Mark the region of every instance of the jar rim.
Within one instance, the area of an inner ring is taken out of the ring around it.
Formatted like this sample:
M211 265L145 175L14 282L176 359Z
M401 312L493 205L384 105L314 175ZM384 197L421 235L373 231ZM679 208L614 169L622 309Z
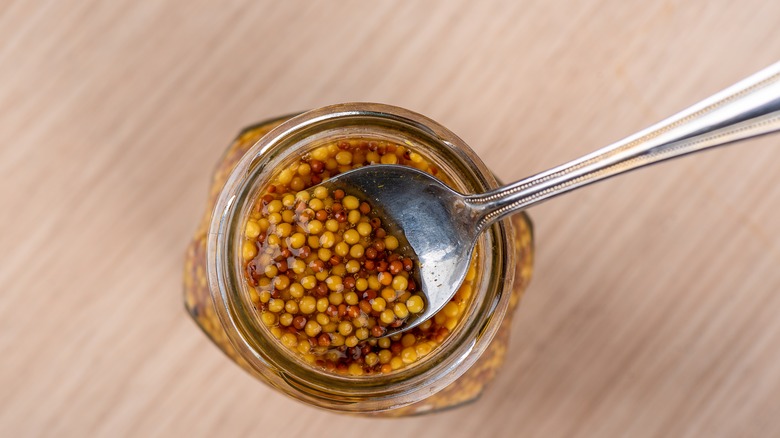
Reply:
M466 174L458 174L458 178L471 177L470 183L478 190L486 191L498 187L498 181L465 142L443 126L424 116L402 108L377 103L347 103L328 106L303 113L284 122L270 131L251 147L235 166L218 197L210 226L207 247L207 270L210 290L219 319L236 351L247 361L255 374L284 393L317 406L343 411L377 411L401 407L421 400L446 387L473 365L492 340L507 310L510 293L504 282L514 279L514 255L508 249L513 231L508 221L497 222L484 236L492 245L485 247L491 256L485 283L488 284L486 296L482 297L482 318L472 318L472 325L456 332L436 350L442 350L449 344L448 354L439 354L438 360L427 359L404 370L386 375L360 379L325 372L317 373L299 361L288 361L281 345L265 340L253 329L239 296L240 282L236 280L233 250L236 225L245 220L240 211L259 175L284 159L283 152L298 142L310 142L314 136L356 124L370 126L377 130L384 126L414 138L421 139L440 147L450 155L451 165L459 165Z

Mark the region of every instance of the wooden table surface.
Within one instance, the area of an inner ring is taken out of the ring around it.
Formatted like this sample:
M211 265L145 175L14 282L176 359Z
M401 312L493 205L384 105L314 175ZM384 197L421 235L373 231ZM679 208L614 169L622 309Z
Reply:
M303 406L267 388L233 365L201 333L182 309L181 276L184 249L203 211L211 170L231 138L245 125L275 115L345 101L377 101L406 107L435 119L462 136L505 181L515 180L581 155L659 120L780 58L780 3L763 1L637 2L611 0L251 2L170 1L36 2L3 0L0 4L0 246L0 436L264 436L372 437L779 436L780 428L780 137L771 137L658 166L591 187L530 210L538 232L535 277L515 319L507 365L479 402L466 408L422 418L379 420L346 417Z

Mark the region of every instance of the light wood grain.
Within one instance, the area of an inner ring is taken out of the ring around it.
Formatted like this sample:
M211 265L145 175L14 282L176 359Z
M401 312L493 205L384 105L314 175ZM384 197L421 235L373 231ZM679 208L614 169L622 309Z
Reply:
M7 2L0 4L0 235L0 436L417 436L440 437L467 436L780 436L780 197L780 137L767 138L659 166L592 187L533 209L538 249L536 275L515 320L507 366L477 405L434 416L393 421L344 417L305 407L270 390L230 363L187 318L181 303L182 254L203 209L211 168L239 128L266 117L343 101L375 101L403 106L433 117L462 136L504 180L514 180L583 154L646 126L780 58L780 4L761 0L693 2L560 1L238 2Z

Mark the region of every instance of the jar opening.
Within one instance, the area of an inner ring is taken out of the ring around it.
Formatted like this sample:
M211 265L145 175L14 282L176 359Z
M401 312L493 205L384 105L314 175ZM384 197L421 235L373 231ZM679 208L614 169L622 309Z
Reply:
M267 382L289 394L316 405L349 411L382 410L410 404L446 387L473 364L492 339L506 311L509 295L504 283L513 278L513 255L506 253L511 231L504 222L497 224L481 237L478 246L482 273L471 309L448 339L420 363L388 374L365 377L344 376L318 370L282 347L259 322L256 311L248 300L239 260L242 226L258 190L266 185L272 172L307 150L341 138L367 137L401 141L426 152L428 158L448 174L459 191L470 193L485 191L497 186L496 180L463 141L432 120L403 109L375 104L342 104L305 113L280 125L255 144L236 166L218 199L212 221L208 244L208 270L210 286L219 317L235 348Z

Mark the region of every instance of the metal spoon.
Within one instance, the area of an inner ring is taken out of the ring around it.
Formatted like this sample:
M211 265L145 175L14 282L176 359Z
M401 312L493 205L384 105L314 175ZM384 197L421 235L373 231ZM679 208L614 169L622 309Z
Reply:
M713 147L735 142L780 130L780 61L767 68L663 121L613 144L570 162L490 192L468 195L457 193L429 174L410 167L394 165L371 165L340 174L322 183L332 189L340 188L360 194L381 208L385 221L402 232L419 263L417 269L422 292L427 301L425 309L418 317L393 330L388 330L387 335L407 330L418 325L438 312L453 296L465 277L476 240L485 229L499 219L556 196L586 185L651 164Z

